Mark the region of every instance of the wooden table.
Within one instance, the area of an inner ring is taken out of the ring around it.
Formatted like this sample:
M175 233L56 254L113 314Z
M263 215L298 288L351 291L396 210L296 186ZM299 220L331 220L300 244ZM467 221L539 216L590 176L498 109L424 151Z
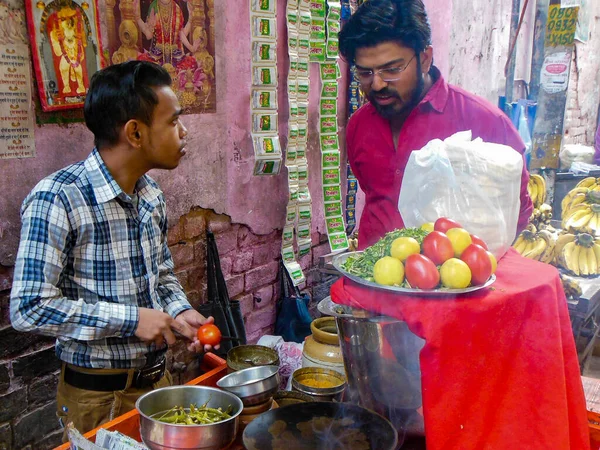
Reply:
M141 442L139 426L140 421L138 411L134 409L95 429L83 435L94 443L97 431L102 428L112 431L118 431L140 442ZM206 353L203 358L201 367L206 373L197 378L185 384L190 385L199 385L216 387L216 382L225 375L227 374L227 365L225 360L211 353ZM67 443L53 449L56 450L69 450L71 444Z

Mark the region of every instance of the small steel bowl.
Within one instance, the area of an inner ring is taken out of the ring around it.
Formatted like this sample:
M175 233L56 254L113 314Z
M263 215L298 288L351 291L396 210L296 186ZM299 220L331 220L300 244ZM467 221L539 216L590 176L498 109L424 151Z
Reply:
M280 366L280 361L277 352L269 347L261 345L243 345L231 348L227 354L227 364L229 373L247 368L268 365L273 365Z
M245 369L229 374L217 381L217 386L239 397L245 406L250 406L262 403L268 400L278 390L279 382L278 366L270 365Z
M318 401L327 401L340 400L346 387L346 380L344 375L334 370L316 367L307 367L295 370L292 376L292 390L300 392L311 396ZM319 387L311 386L308 380L325 381L331 384L331 387Z
M144 395L137 400L136 407L140 415L140 434L144 444L152 450L215 450L225 448L235 440L239 425L239 416L242 412L243 406L239 398L234 395L215 388L200 386L174 386L163 388L159 388ZM224 411L232 407L231 418L213 424L203 425L184 425L163 423L151 417L157 414L166 412L175 406L181 406L188 409L192 403L198 406L208 403L207 407L216 408L221 407Z

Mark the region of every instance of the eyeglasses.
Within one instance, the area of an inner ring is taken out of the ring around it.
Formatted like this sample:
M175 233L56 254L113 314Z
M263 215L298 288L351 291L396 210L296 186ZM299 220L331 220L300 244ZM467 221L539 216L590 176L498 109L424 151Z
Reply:
M354 76L356 80L362 83L369 83L373 80L375 75L378 75L382 81L387 82L391 82L399 80L401 77L402 72L406 70L416 55L416 53L408 62L404 67L395 67L385 68L377 70L366 69L355 69Z

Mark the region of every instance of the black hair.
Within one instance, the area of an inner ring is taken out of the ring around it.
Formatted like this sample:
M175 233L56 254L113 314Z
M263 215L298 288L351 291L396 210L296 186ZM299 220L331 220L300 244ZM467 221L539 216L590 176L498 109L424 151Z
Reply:
M369 0L362 4L343 27L339 34L339 50L343 58L350 63L354 63L357 49L367 47L373 47L385 42L393 41L412 49L418 54L431 44L431 30L424 4L421 0Z
M120 129L131 119L138 119L147 125L151 124L154 110L159 101L154 88L171 85L171 78L168 72L157 64L141 61L130 61L124 63L110 66L97 72L92 76L88 93L85 100L84 113L86 125L94 135L95 144L97 148L113 145L118 142Z

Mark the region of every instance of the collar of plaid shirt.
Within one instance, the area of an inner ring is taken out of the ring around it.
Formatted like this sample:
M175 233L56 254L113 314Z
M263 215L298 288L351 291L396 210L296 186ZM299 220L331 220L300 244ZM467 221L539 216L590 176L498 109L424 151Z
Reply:
M138 307L161 309L173 317L191 307L173 271L173 262L167 243L167 222L164 196L156 183L145 174L135 186L140 199L137 207L111 176L98 151L94 150L86 160L63 169L42 180L25 199L21 210L22 222L21 241L17 257L11 295L11 320L14 328L57 337L56 351L60 359L77 366L91 368L140 368L146 361L146 354L157 349L140 341L134 334L139 317Z

